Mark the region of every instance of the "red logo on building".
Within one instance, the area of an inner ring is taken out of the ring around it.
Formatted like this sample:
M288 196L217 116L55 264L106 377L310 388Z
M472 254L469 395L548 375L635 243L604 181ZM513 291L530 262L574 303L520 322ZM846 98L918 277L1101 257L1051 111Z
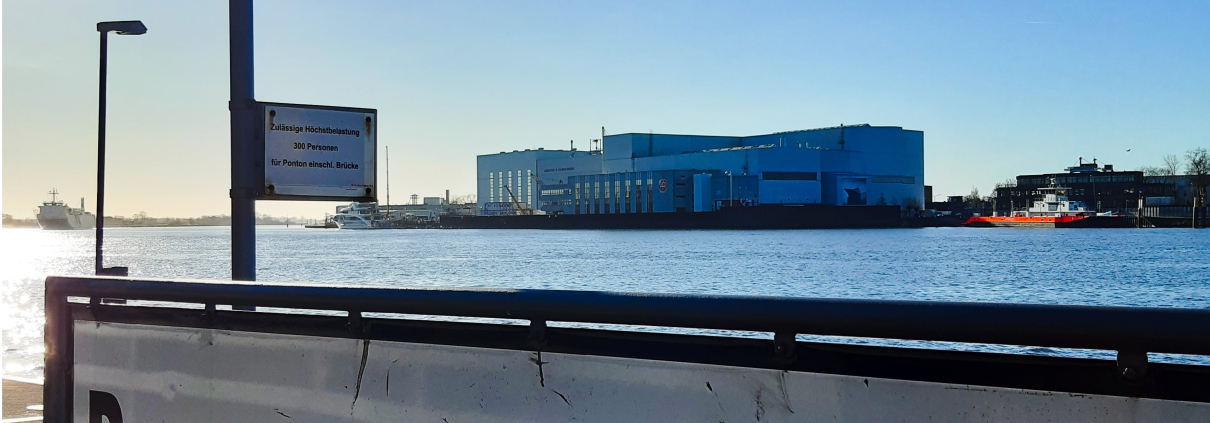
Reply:
M660 194L662 194L666 193L668 186L666 179L661 178L659 181L658 186L658 190Z

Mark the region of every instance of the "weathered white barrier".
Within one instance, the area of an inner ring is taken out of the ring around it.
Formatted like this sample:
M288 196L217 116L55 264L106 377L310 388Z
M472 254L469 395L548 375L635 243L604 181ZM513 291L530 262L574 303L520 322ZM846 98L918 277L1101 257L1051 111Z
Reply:
M1094 329L1046 344L1123 346L1116 361L795 342L792 333L861 334L889 330L877 321L906 313L885 323L914 339L959 340L1018 339L1026 334L972 335L962 331L963 322L936 322L925 332L902 325L956 313L994 328L993 312L1012 318L1017 309L965 304L799 300L535 291L463 290L406 290L169 282L105 278L51 278L48 283L47 421L104 422L454 422L511 421L875 422L896 421L945 422L1051 421L1058 422L1210 422L1210 370L1204 366L1149 363L1142 351L1197 353L1205 347L1200 328L1149 335L1131 332L1150 325L1201 324L1209 312L1193 310L1025 307L1029 314L1063 312L1094 325L1124 319L1138 324L1121 330L1123 339L1101 338ZM548 320L625 324L690 323L705 329L734 329L735 325L776 333L775 340L547 327ZM530 325L441 322L362 315L369 310L531 320ZM345 316L216 310L216 304L299 306L349 311ZM138 300L185 301L194 296L204 310L149 305ZM828 319L851 312L881 316L853 327L853 319ZM777 318L769 323L746 315L755 309ZM105 305L99 298L130 298L126 305ZM694 308L719 305L713 313L694 314ZM67 298L92 293L89 298L70 303Z
M115 422L395 422L399 421L478 422L582 421L587 422L685 421L846 422L930 421L935 422L1145 422L1210 422L1210 404L912 381L585 355L536 352L128 324L98 323L75 325L74 421L85 422L100 414Z

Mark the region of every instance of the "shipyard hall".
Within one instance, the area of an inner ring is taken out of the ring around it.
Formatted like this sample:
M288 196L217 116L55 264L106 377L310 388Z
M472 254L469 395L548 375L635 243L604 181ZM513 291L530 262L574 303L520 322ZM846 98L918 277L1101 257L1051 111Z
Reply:
M477 203L479 215L543 214L558 215L701 212L715 211L725 207L830 205L837 206L893 205L916 210L925 204L923 173L923 132L899 127L871 126L866 124L783 132L751 136L719 136L630 133L604 136L585 149L552 150L540 148L477 156Z

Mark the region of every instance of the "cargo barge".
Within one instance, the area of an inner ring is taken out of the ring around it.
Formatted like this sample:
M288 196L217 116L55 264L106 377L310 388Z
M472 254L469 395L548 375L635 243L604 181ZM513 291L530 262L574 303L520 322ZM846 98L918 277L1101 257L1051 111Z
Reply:
M449 229L554 229L559 230L592 229L733 229L751 230L772 229L833 229L856 228L889 228L901 226L900 206L837 206L827 205L775 206L767 205L746 207L726 207L710 212L682 212L615 214L569 214L486 216L447 216L441 218L441 227Z

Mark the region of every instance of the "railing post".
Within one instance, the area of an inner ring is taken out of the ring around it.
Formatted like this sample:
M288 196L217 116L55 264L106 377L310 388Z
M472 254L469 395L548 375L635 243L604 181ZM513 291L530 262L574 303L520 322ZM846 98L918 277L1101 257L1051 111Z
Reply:
M73 348L72 319L66 296L60 295L53 289L55 285L48 281L45 296L45 311L46 321L44 329L45 366L43 391L44 417L46 422L63 422L70 421L72 417L70 411L73 404L72 388L73 384Z

